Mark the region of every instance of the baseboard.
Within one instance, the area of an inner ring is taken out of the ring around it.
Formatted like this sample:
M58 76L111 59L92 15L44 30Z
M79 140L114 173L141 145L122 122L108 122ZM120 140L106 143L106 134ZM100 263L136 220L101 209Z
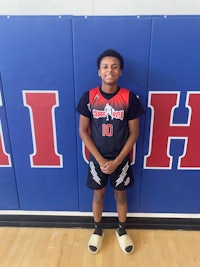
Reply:
M93 216L63 216L41 215L5 215L0 215L0 227L44 227L67 228L93 228ZM159 218L147 217L149 218L141 217L127 217L127 228L132 229L165 229L176 230L180 229L185 230L200 230L200 218ZM103 217L103 228L113 229L117 227L117 217Z

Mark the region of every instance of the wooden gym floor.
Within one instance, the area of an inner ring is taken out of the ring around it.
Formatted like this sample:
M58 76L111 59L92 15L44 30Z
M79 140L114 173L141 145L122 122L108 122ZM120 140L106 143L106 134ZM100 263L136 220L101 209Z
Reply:
M141 230L129 229L128 232L133 239L135 244L135 252L131 255L124 255L120 249L117 242L114 229L106 229L103 245L101 251L96 255L91 255L87 249L87 243L93 229L84 229L76 228L72 229L66 228L52 228L8 227L0 227L0 267L200 267L200 231L170 230Z

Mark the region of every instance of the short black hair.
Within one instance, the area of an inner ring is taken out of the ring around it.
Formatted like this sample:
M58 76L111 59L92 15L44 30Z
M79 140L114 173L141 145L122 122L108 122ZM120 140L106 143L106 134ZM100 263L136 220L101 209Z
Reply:
M105 50L105 51L101 53L97 59L97 66L99 70L100 66L100 63L103 58L108 56L117 58L119 60L120 64L120 69L122 70L124 66L124 60L121 54L115 50L111 49L109 49Z

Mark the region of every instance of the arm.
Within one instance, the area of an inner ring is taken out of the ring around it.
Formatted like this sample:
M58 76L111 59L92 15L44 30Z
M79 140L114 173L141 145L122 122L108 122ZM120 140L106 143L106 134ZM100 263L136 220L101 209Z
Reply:
M128 121L129 132L129 136L124 146L119 154L114 160L110 161L107 162L101 169L103 172L109 174L113 172L121 163L124 159L130 152L137 140L139 135L139 118Z
M120 153L116 158L115 160L118 165L121 164L121 163L123 160L130 152L137 140L139 135L139 118L128 121L129 129L129 136L123 148Z
M90 125L90 119L82 115L80 115L79 126L79 133L80 137L88 149L91 154L93 155L101 167L102 166L109 160L106 159L101 155L93 141L88 132Z

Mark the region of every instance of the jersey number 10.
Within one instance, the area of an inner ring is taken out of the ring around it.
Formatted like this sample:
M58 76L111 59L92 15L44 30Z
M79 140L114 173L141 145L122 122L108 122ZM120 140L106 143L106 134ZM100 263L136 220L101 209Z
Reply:
M113 125L111 124L102 124L102 136L112 137L113 135Z

